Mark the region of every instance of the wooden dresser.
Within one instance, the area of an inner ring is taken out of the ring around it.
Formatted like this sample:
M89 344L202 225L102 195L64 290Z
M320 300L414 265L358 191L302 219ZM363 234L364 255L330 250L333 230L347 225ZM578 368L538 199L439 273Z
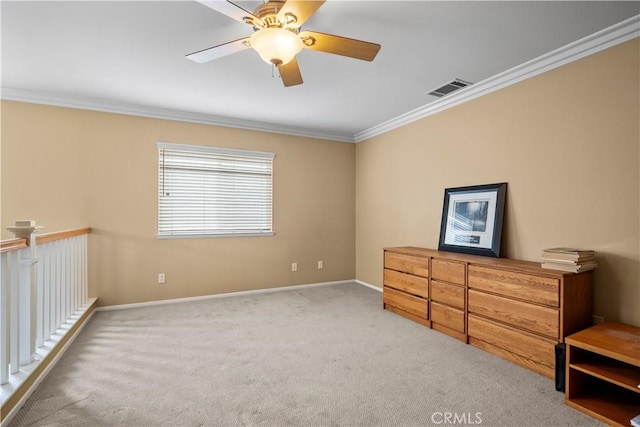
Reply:
M592 271L576 274L544 269L538 263L499 258L493 258L453 253L413 247L399 247L384 249L384 277L383 304L384 308L551 378L555 376L555 345L563 341L566 336L592 325Z

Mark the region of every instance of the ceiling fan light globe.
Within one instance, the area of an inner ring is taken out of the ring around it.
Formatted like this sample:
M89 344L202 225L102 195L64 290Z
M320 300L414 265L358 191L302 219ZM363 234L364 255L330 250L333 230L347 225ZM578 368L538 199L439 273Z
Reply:
M257 31L252 34L250 38L251 47L257 52L264 61L270 64L283 65L289 62L303 49L304 45L299 36L291 31L280 28L265 28Z

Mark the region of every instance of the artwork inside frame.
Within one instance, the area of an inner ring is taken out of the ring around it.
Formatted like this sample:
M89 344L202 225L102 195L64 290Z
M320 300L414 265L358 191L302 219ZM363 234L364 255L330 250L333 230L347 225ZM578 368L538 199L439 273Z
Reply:
M445 189L440 236L438 250L495 257L500 257L500 253L507 183L501 183L463 187Z

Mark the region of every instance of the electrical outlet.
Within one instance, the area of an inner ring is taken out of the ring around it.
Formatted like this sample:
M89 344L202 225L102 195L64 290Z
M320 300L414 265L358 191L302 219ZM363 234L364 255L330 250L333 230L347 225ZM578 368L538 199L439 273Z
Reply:
M593 324L595 325L599 324L604 323L604 318L603 316L593 315L592 318Z
M166 279L165 273L159 273L158 276L158 282L159 284L163 284L165 283Z
M321 260L317 262L317 268L319 269L323 269L323 260L322 262Z
M296 264L295 262L291 264L291 271L293 272L297 272L298 268L297 262Z

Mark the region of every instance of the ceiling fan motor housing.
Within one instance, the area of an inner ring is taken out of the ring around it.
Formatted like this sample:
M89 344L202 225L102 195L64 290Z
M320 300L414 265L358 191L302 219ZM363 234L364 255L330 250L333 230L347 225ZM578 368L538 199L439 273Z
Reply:
M285 28L289 25L297 21L297 17L290 13L285 14L286 22L281 22L277 15L285 2L279 0L275 0L259 5L255 10L253 14L262 20L266 28ZM261 29L253 27L257 30Z

